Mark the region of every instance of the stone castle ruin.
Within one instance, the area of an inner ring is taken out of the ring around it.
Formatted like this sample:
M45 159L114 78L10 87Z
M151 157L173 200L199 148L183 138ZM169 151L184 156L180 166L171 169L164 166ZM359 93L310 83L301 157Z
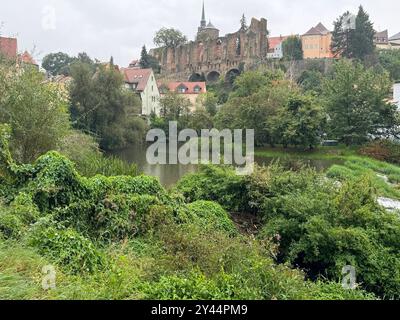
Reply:
M210 82L215 81L222 77L226 78L237 75L243 70L254 64L266 59L268 47L267 30L267 20L263 18L259 20L253 18L249 27L245 27L244 23L238 31L221 37L220 32L210 21L207 25L203 3L202 17L195 41L191 41L175 48L159 48L150 50L150 54L157 58L161 65L161 75L165 78L169 78L181 81L197 81L205 79Z

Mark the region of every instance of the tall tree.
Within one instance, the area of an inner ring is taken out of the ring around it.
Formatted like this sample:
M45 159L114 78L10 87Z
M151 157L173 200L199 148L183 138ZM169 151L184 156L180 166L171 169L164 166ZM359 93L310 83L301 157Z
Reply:
M166 28L161 28L155 35L154 40L153 40L155 45L159 47L175 48L178 46L187 42L187 39L185 35L183 35L181 31L171 28L170 29Z
M354 34L352 46L353 54L354 58L362 59L367 56L372 54L375 49L374 38L375 32L373 24L370 20L369 15L365 11L361 5L356 19L356 28Z
M388 101L390 94L392 83L388 73L365 68L361 63L354 63L348 60L341 60L335 64L332 79L327 80L324 86L323 93L330 120L329 124L331 136L349 145L362 143L368 139L370 135L377 136L386 135L397 127L396 122L397 115L396 106Z
M247 21L245 16L243 13L241 20L240 19L241 29L239 30L243 31L247 31L248 29Z
M161 67L159 61L154 57L149 54L148 53L148 52L145 45L142 47L140 63L141 68L146 68L144 69L150 68L156 73L160 73L161 69Z
M351 15L349 11L347 11L334 22L334 30L332 34L332 40L331 49L335 57L342 57L351 58L352 56L351 44L353 35L354 35L354 29L349 28L350 24L346 27L346 19L351 19Z
M271 118L268 122L275 143L279 143L286 147L290 145L308 147L311 149L320 143L325 128L326 120L326 114L323 108L315 97L310 94L304 95L297 92L292 93L287 102L283 107L279 108L277 114Z
M361 5L356 17L349 12L345 13L334 22L335 27L333 32L331 49L335 56L337 57L341 56L347 58L352 58L363 59L374 52L375 47L373 38L375 33L372 22L370 21L369 16L365 11Z
M89 65L82 63L77 63L72 66L72 76L74 80L70 88L71 106L71 111L74 127L96 135L100 140L100 146L104 149L108 150L125 147L128 143L136 143L133 139L135 135L133 131L131 111L140 102L134 93L125 89L123 85L123 79L120 73L113 65L113 59L110 59L110 63L105 66L99 66L94 76Z
M299 36L290 36L282 43L283 49L283 55L284 59L289 61L298 60L302 60L303 58L303 53L302 42Z
M149 56L145 45L143 45L141 53L140 65L142 69L143 68L146 69L151 67L149 60Z
M68 95L65 89L52 83L46 82L42 73L34 68L26 68L23 73L13 67L11 68L0 66L0 123L6 123L10 124L12 129L11 140L11 148L14 158L21 162L28 163L32 162L38 158L42 154L51 150L55 150L64 137L68 134L70 127L68 109Z
M42 67L51 75L54 76L62 74L67 75L69 75L69 68L70 64L74 61L74 58L65 53L61 52L57 52L59 53L52 53L45 56L42 63Z

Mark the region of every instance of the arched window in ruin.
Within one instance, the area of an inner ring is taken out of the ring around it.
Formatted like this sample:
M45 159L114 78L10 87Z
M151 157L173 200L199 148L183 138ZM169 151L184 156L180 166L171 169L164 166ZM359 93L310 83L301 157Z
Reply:
M235 42L236 48L236 55L240 56L241 54L241 40L239 35L236 39L236 44Z

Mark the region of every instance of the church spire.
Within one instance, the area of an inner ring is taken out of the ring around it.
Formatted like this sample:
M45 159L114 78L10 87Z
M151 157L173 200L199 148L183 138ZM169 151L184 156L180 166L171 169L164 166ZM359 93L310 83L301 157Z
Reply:
M205 5L204 0L203 0L202 15L201 26L201 28L205 28L207 23L205 13Z

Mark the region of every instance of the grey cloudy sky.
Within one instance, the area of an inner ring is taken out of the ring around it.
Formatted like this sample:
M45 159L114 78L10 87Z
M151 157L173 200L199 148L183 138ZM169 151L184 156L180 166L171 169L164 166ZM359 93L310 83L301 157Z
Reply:
M74 55L83 51L101 60L107 60L112 54L116 63L125 66L133 59L139 57L142 44L152 47L153 34L162 27L174 27L179 29L191 39L194 38L201 16L202 0L53 0L1 0L0 20L3 24L0 31L3 36L17 36L19 40L19 50L31 50L36 46L35 57L39 60L44 54L61 51ZM355 11L361 3L369 13L377 31L388 29L390 35L400 32L399 14L400 0L300 0L217 0L206 0L206 15L221 31L221 35L238 30L241 15L245 13L247 19L264 17L268 19L268 27L272 35L301 34L319 22L324 23L330 30L334 20L346 10Z

